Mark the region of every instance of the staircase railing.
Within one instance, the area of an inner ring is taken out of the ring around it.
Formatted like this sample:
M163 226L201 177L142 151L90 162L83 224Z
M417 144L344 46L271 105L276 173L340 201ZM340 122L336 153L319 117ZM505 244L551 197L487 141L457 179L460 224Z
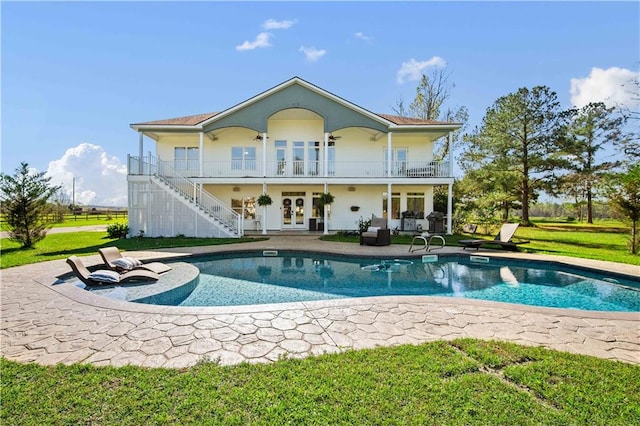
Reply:
M218 199L206 191L202 189L202 185L200 185L183 176L166 162L159 161L154 157L149 154L148 161L139 158L142 174L151 174L155 176L175 191L191 202L192 202L205 213L210 215L228 228L236 235L242 235L243 231L242 227L243 223L241 216Z

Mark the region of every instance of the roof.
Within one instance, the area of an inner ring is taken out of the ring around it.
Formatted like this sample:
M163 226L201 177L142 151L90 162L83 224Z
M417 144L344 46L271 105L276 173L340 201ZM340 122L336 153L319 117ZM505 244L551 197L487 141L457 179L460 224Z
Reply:
M144 122L134 124L136 125L178 125L195 126L217 115L219 112L211 112L194 115L173 118ZM375 113L374 114L396 125L444 125L453 124L450 122L439 121L433 120L424 120L417 118L405 117L394 115Z
M219 113L217 112L212 112L210 113L205 113L193 115L159 120L153 121L144 122L133 124L136 125L179 125L194 126L213 117Z
M447 125L454 124L451 122L431 120L425 120L417 118L405 117L394 115L375 113L379 116L397 125Z
M172 127L177 126L181 127L185 126L202 127L207 126L212 119L217 120L235 111L239 108L243 108L250 104L258 101L293 84L301 85L326 97L331 98L338 102L375 120L379 120L380 123L388 123L392 126L404 127L409 126L454 126L459 127L459 123L447 122L432 120L426 120L395 115L373 113L298 77L293 78L222 112L213 112L167 119L138 123L130 125L135 129L141 126L161 127L164 126Z

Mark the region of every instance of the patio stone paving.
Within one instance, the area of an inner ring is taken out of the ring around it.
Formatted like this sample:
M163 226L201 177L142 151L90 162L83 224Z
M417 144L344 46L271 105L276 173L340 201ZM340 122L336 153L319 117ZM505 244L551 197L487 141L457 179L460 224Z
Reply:
M206 359L229 365L245 362L272 362L284 357L299 357L379 346L410 344L463 337L504 340L526 345L538 345L559 350L640 364L640 313L597 312L544 308L465 299L408 296L367 298L252 306L197 308L144 305L113 300L92 294L69 284L54 284L59 276L70 271L64 260L60 260L2 270L0 289L0 354L10 360L46 364L86 363L117 366L131 364L149 367L183 368ZM272 236L268 241L224 246L171 249L135 253L136 257L157 259L216 251L264 249L298 249L357 254L400 256L407 254L408 246L364 247L352 244L321 242L314 236ZM578 263L640 275L640 267L589 261L580 259ZM99 264L98 255L82 259L89 265ZM514 257L532 256L519 253L508 253ZM459 248L448 247L444 250L459 252ZM490 251L481 251L483 255L495 255Z

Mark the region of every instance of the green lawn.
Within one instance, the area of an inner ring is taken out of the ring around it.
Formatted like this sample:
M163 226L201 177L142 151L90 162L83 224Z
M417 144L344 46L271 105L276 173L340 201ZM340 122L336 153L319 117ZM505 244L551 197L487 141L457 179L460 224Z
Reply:
M149 369L129 366L118 368L81 365L44 367L1 360L2 376L0 419L2 424L108 424L127 425L150 424L238 424L292 425L435 424L461 425L476 424L532 425L547 424L581 424L626 425L637 424L640 417L640 367L622 363L512 344L465 339L461 340L330 354L298 360L288 359L265 365L244 364L233 367L222 367L208 361L183 370Z
M97 215L85 215L65 215L63 222L55 223L49 223L52 228L97 225L108 225L116 223L127 223L127 219L126 216L119 215L118 217L113 216L109 219L105 214ZM9 229L3 217L0 214L0 231L8 231Z
M530 243L519 246L519 251L577 257L640 265L640 255L631 255L628 250L629 228L620 222L610 220L597 222L593 225L552 221L535 221L536 226L532 227L520 226L514 235L521 239L530 241ZM492 239L497 233L497 228L494 235L460 234L446 236L447 246L457 246L460 239L479 238ZM322 236L323 240L359 243L359 237L346 237L338 235ZM392 244L410 244L413 236L409 235L392 236Z
M43 240L37 243L35 248L25 250L20 248L20 244L4 239L0 239L0 269L33 263L66 258L73 254L81 256L97 254L97 250L102 247L115 246L123 250L143 250L161 248L230 244L264 240L264 237L226 238L189 238L183 237L161 238L149 238L111 239L106 236L106 232L75 232L69 233L50 234Z

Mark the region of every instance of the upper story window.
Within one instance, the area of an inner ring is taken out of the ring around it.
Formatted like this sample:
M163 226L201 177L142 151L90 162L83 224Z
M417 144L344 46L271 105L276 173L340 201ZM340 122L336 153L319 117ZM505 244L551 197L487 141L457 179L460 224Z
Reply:
M174 147L174 166L176 170L197 170L199 167L199 147Z
M232 170L256 170L256 147L232 147Z

